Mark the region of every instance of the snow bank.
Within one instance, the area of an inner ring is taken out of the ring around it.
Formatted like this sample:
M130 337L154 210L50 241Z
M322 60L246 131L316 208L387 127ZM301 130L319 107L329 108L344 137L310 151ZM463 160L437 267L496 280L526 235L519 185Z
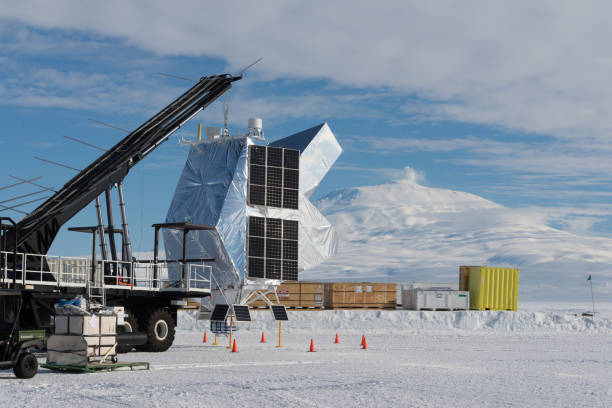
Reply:
M447 312L392 310L370 311L326 310L324 311L288 311L290 321L283 326L288 333L306 332L311 333L343 331L350 332L388 333L392 332L444 330L505 332L540 332L559 331L584 332L612 332L612 319L609 315L593 318L557 312L543 312L469 311ZM269 331L277 329L277 323L272 320L271 312L265 310L251 311L253 321L249 323L242 322L238 325L240 330L263 330ZM196 312L179 312L178 328L186 330L202 330L208 327L208 321L196 321Z

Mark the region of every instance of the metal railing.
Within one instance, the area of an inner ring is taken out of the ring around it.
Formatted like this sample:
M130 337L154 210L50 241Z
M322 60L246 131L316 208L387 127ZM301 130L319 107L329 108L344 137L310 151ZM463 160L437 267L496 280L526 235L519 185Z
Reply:
M18 253L15 263L13 252L0 251L0 282L7 284L16 283L20 285L43 285L61 287L91 287L101 289L164 291L189 291L210 292L211 287L212 267L208 265L192 263L187 263L187 273L184 279L170 279L168 264L162 261L156 263L150 262L141 262L109 261L105 260L97 261L93 277L91 260L87 258L60 257L44 255ZM182 266L182 262L172 264Z

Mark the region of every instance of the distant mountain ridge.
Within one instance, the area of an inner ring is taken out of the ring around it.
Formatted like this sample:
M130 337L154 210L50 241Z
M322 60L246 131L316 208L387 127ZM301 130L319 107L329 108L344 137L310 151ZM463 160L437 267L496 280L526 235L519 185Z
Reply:
M303 273L303 280L327 280L456 282L460 265L489 265L521 268L520 295L527 299L583 299L590 296L585 281L588 274L593 274L596 291L600 297L612 292L612 239L580 236L548 226L527 209L511 209L470 193L427 187L419 184L417 173L408 167L404 177L381 185L352 188L335 191L317 201L316 205L337 229L341 240L338 254L321 266Z

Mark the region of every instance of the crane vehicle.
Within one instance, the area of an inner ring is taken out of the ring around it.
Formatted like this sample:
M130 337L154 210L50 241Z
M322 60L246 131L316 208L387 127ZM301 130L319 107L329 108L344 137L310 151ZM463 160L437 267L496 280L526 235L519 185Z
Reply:
M231 88L234 82L241 79L242 75L223 74L204 77L179 97L117 143L75 176L32 212L17 222L7 217L0 217L0 290L10 291L13 295L0 304L0 315L19 309L18 315L11 314L22 330L43 330L50 335L54 326L54 305L58 300L78 296L113 307L123 307L127 315L119 329L122 335L118 336L119 351L125 352L134 347L147 351L163 351L169 348L174 338L178 308L185 303L185 298L200 298L210 295L210 258L187 259L185 247L183 259L157 259L159 231L169 228L182 231L186 247L189 231L207 229L213 227L186 223L155 224L155 256L153 260L136 260L132 259L123 201L122 182L132 168L163 143L178 129ZM92 235L93 248L91 258L54 257L47 254L60 229L80 211L92 202L96 203L98 226L70 228L71 230ZM118 192L124 228L113 227L110 193L114 187ZM104 225L101 212L100 196L105 193L109 225ZM169 280L165 272L169 266L175 268L178 263L183 276ZM122 237L123 246L122 257L118 259L115 244L116 234ZM10 347L8 354L14 355L17 344L12 338L7 340ZM96 241L99 240L102 254L101 260L96 258ZM111 247L110 255L106 249L106 239Z

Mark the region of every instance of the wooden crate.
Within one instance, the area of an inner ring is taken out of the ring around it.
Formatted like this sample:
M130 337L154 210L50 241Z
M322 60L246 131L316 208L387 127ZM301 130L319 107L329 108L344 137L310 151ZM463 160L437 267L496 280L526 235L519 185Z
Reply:
M326 283L324 291L324 303L325 307L330 309L347 308L395 308L397 296L397 285L392 283L350 282L352 283Z

